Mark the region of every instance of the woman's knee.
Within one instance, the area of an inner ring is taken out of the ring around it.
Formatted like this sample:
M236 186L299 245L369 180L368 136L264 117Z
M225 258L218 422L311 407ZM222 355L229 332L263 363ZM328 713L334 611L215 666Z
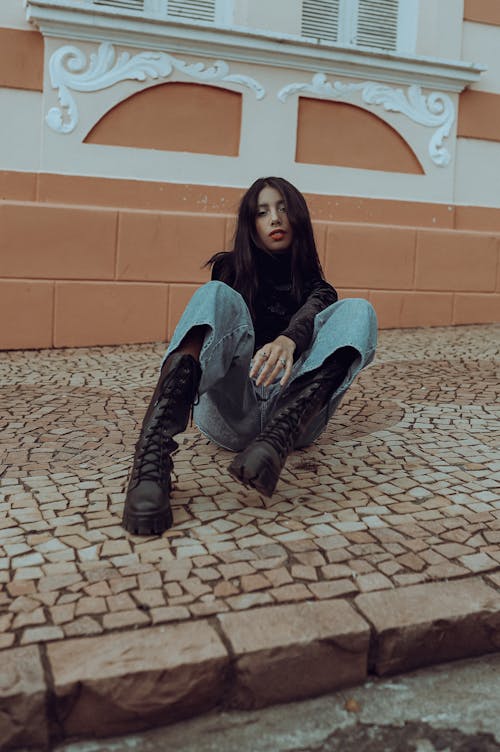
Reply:
M363 298L344 298L335 305L339 304L343 307L347 309L355 315L371 317L375 316L375 312L373 306L369 301Z
M232 300L243 299L241 295L226 283L216 280L212 280L199 287L192 297L199 295L206 297L225 298Z
M190 302L196 305L198 304L213 305L219 310L224 310L225 312L248 313L248 309L242 296L226 283L220 281L212 280L201 286L193 295Z
M340 315L345 320L352 322L357 322L359 326L373 330L377 330L377 317L374 309L371 303L367 300L363 298L344 298L331 306L324 312L327 313L326 320L332 316Z
M368 318L376 321L376 315L375 310L372 304L367 300L363 298L350 298L349 300L354 302L357 311L358 310Z

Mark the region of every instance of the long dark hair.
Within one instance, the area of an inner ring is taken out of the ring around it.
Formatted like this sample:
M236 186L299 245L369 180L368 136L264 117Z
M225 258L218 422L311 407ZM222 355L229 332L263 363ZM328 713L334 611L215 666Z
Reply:
M233 264L229 265L221 264L220 280L228 283L243 296L253 316L254 305L258 289L258 281L254 253L260 248L256 231L256 222L258 197L262 189L268 186L276 189L283 197L289 221L293 231L293 237L291 245L292 293L299 304L305 295L308 282L323 276L321 266L316 247L310 215L306 202L302 194L286 179L279 177L264 177L256 180L245 193L240 203L233 247ZM227 254L217 253L207 262L210 266Z

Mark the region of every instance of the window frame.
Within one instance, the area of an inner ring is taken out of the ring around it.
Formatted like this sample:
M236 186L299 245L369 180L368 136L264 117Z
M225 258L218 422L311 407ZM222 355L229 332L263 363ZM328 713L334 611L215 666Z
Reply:
M221 26L230 26L232 22L234 14L233 10L234 6L234 0L214 0L214 19L213 23L208 21L201 21L198 19L191 19L187 16L182 19L189 23L192 20L204 23L208 26L216 25ZM181 17L177 16L170 16L168 12L169 4L169 0L143 0L143 10L137 10L137 12L145 15L154 17L168 22L172 20L176 21ZM92 6L95 0L83 0Z
M91 0L25 0L27 21L40 31L45 37L92 42L110 41L114 44L150 50L159 50L208 60L221 59L229 63L240 63L289 70L294 77L300 70L308 76L322 70L323 74L357 79L407 85L413 84L442 91L461 92L467 86L478 81L486 67L478 63L461 60L423 56L405 52L390 53L368 48L344 47L297 35L231 25L220 26L197 21L166 21L140 12L90 4ZM230 19L233 0L217 0L225 5L224 16ZM146 0L159 8L164 0ZM403 0L409 4L420 0Z
M419 0L398 0L397 29L396 49L386 48L386 52L415 54L417 38L419 11ZM332 43L342 47L347 46L357 49L372 49L365 45L359 45L355 42L357 31L359 12L359 0L339 0L338 25L338 36L337 41ZM317 37L307 36L302 32L304 4L307 0L302 0L301 15L301 34L306 40ZM382 47L375 47L383 51Z
M140 16L151 17L167 23L183 22L188 23L198 23L210 29L216 27L229 28L233 27L236 0L214 0L215 12L213 21L177 16L169 16L168 9L170 0L143 0L143 10L104 4L94 4L95 0L78 0L75 4L97 8L114 8L117 13L131 12ZM385 51L415 54L420 0L398 0L397 40L396 49ZM366 46L354 44L357 28L359 0L339 0L339 37L337 42L322 41L343 47L347 46L357 49L367 49ZM296 36L307 41L319 38L302 34L302 13L305 0L301 0L298 22L299 27ZM245 26L249 33L256 32L274 33L272 30L255 26Z

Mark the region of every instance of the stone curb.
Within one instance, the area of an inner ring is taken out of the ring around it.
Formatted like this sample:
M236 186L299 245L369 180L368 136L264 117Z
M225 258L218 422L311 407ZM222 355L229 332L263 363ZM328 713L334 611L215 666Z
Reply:
M0 677L0 748L6 750L25 745L46 749L63 738L78 736L104 736L134 731L174 722L219 707L255 708L317 695L361 683L370 671L382 675L500 650L500 594L478 577L463 580L426 584L360 595L352 601L336 600L271 606L179 624L125 631L96 637L74 638L41 646L30 646L3 650Z
M228 700L231 707L244 709L260 707L276 703L300 699L326 693L342 687L362 682L367 674L370 633L369 625L345 599L335 601L309 602L260 608L247 612L218 615L218 621L229 642L234 661L234 680Z
M484 583L479 576L468 580L441 582L360 595L354 599L359 611L373 624L374 636L370 666L378 676L410 670L423 666L482 654L500 650L500 593Z

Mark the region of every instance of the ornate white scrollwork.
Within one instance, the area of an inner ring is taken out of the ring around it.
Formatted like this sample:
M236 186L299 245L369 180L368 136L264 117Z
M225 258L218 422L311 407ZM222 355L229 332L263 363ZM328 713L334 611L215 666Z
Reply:
M420 125L437 129L429 141L429 153L432 160L437 166L447 166L451 159L449 151L443 144L444 139L448 137L455 118L455 109L451 98L444 93L432 92L427 96L423 94L420 85L410 85L405 93L402 89L372 82L354 83L347 84L339 81L329 82L324 74L319 73L313 76L311 83L292 83L282 88L277 95L280 101L285 102L288 97L304 91L335 99L345 99L353 92L360 92L362 101L366 104L383 106L385 110L401 113Z
M189 64L163 52L142 52L132 56L127 52L123 52L117 56L113 44L106 42L99 45L97 53L92 53L87 66L87 55L75 46L66 45L56 50L51 57L49 67L50 77L53 88L57 89L60 106L51 108L46 115L46 122L51 129L59 133L68 134L74 130L78 122L78 109L71 91L91 92L110 87L119 82L130 80L144 81L148 78L155 79L168 78L176 70L201 82L225 82L248 87L255 93L257 99L262 99L266 92L259 82L252 78L243 75L231 74L227 62L218 60L208 67L203 62L198 62Z

